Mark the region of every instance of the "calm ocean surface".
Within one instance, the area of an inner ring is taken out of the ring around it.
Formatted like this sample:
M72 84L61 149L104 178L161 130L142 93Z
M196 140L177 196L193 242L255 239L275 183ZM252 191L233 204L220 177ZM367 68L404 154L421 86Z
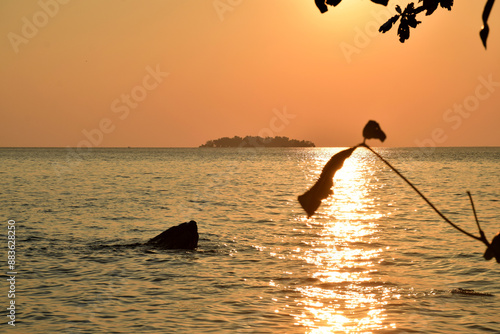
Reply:
M96 149L82 153L67 149L24 149L0 149L0 195L3 236L7 235L7 220L16 220L16 327L7 325L8 287L6 283L7 261L3 256L0 299L3 317L0 332L5 333L500 333L500 264L482 259L485 246L451 228L406 184L367 149L358 148L335 177L335 194L325 201L313 218L307 219L296 199L314 183L327 160L341 148L253 149ZM451 220L468 231L478 235L466 191L472 192L481 224L489 240L500 230L500 148L440 148L431 153L409 148L375 149L411 180ZM194 251L158 250L139 245L173 225L190 220L197 220L200 235L199 248ZM495 294L489 297L451 294L456 287ZM4 236L2 247L7 254L7 240Z

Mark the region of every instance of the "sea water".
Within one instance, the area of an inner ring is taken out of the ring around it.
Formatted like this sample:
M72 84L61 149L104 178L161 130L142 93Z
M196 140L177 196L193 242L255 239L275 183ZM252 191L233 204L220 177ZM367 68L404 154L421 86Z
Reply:
M65 148L0 148L0 192L4 259L1 264L3 275L0 297L3 318L0 331L6 333L483 333L500 333L500 264L482 259L486 246L459 232L442 220L408 185L368 150L359 147L335 176L334 194L325 200L315 215L308 219L296 199L315 182L327 160L342 148L232 149L131 148L82 150ZM479 235L466 191L471 191L481 226L490 240L500 229L500 148L374 148L418 187L449 219L468 232ZM140 245L169 227L194 219L198 224L200 238L197 250L160 250ZM8 221L15 221L15 298L8 298ZM456 288L471 289L494 296L452 294ZM8 325L10 300L15 299L15 326Z

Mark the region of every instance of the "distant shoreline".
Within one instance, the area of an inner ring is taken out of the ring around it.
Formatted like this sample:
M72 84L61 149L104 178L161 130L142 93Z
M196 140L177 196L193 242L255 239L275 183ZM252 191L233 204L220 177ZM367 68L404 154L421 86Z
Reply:
M203 144L198 147L203 148L226 148L261 147L316 147L314 143L310 141L303 140L291 139L287 137L278 136L274 137L268 137L264 138L259 136L249 136L243 137L235 136L231 138L227 137L219 138L214 140L210 140Z
M10 150L19 149L48 149L69 150L73 150L87 152L87 150L119 149L192 149L197 149L202 146L127 146L102 146L81 148L74 146L0 146L0 149ZM437 146L431 148L438 149L459 149L468 148L473 149L488 148L486 149L495 148L500 148L500 146L492 145L484 145L482 146ZM371 148L398 149L429 149L429 147L407 146L389 146L375 145ZM347 148L352 146L343 145L345 146L315 146L312 148ZM243 146L246 147L253 147L251 146Z

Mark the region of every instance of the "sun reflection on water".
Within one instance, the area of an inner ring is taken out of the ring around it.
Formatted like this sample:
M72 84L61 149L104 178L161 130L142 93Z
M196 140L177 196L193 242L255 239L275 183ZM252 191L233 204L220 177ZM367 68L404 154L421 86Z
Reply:
M334 179L334 195L324 201L317 217L304 222L310 227L322 227L317 237L304 242L309 247L296 254L297 258L315 267L309 274L314 283L310 285L302 285L296 289L301 295L302 312L294 315L296 324L306 327L309 333L367 333L392 326L383 322L386 318L385 307L392 294L391 289L375 279L376 275L375 264L380 261L383 248L377 242L378 220L384 215L377 211L374 201L370 196L370 183L366 176L370 174L370 165L364 160L362 155L353 154L350 159L346 160L342 169L337 172ZM326 161L323 156L316 164L323 165Z

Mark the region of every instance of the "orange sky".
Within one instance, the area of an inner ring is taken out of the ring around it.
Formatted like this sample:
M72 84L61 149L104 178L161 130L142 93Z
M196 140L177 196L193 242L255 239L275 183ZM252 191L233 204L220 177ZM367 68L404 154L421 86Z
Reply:
M93 146L193 147L222 136L275 135L314 141L319 146L351 146L361 141L361 129L369 119L377 120L388 135L385 146L500 146L500 3L491 12L488 51L484 50L479 38L484 1L456 1L452 12L440 8L431 16L419 16L423 23L411 32L410 39L404 44L399 43L395 28L385 34L372 32L394 11L395 0L386 8L366 0L346 0L322 15L312 0L135 0L47 0L33 1L1 0L0 6L0 146Z

